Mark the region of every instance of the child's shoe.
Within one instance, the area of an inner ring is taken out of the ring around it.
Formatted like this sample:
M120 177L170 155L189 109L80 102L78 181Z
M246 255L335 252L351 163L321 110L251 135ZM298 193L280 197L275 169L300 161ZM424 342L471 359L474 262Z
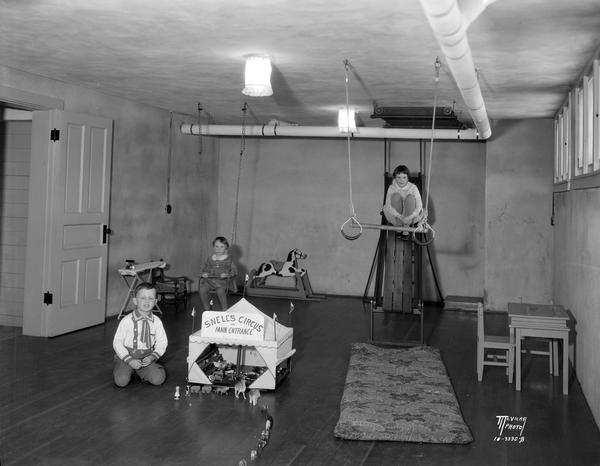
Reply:
M399 236L401 240L406 241L410 241L411 237L409 232L402 231L404 232L399 232Z

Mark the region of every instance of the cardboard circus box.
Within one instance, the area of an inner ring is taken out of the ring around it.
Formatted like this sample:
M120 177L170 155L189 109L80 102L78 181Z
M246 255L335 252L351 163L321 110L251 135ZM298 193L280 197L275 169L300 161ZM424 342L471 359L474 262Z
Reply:
M296 350L292 348L293 336L293 329L285 326L263 313L244 298L224 312L203 311L200 330L189 336L188 371L188 381L192 383L217 385L222 382L207 374L209 368L215 370L208 362L212 359L218 359L217 363L235 365L237 371L243 368L259 368L259 372L254 380L250 379L247 387L261 389L275 389L278 384L287 374L291 368L291 358ZM230 385L224 381L222 385Z

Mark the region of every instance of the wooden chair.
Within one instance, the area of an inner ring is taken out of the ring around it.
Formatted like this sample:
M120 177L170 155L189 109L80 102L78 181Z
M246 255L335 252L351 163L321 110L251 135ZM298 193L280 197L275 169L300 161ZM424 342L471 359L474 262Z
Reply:
M160 268L158 269L154 269L152 277L152 282L156 289L159 300L162 304L173 303L177 311L179 303L183 303L184 307L187 305L187 298L189 291L191 280L185 276L169 276L164 273L164 269Z
M484 365L507 367L508 379L509 384L513 382L514 364L514 343L509 336L485 335L485 333L483 301L477 303L477 371L478 381L482 381ZM486 352L487 349L500 350L493 353Z
M238 287L235 277L232 277L228 280L226 293L228 296L232 294L238 293L239 290ZM207 292L212 301L217 298L217 294L215 290L216 289L211 289ZM198 280L198 289L200 286L199 284L203 277L199 277Z

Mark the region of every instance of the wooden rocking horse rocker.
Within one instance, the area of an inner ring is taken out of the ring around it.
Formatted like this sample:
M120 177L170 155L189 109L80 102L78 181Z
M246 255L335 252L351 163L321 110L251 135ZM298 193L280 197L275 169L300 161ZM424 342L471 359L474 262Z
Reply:
M296 248L289 251L285 261L279 261L273 260L262 263L257 270L252 270L245 283L244 291L247 296L256 296L297 299L302 300L322 300L325 296L314 293L308 277L307 270L300 267L298 261L306 259L307 254ZM294 280L294 287L278 286L267 284L267 280L268 276L289 277Z

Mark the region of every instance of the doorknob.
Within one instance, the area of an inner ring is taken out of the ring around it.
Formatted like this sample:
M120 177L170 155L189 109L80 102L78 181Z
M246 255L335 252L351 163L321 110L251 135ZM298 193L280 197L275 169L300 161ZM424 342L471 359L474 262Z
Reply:
M106 244L107 242L108 235L112 234L112 230L105 224L103 224L102 244Z

